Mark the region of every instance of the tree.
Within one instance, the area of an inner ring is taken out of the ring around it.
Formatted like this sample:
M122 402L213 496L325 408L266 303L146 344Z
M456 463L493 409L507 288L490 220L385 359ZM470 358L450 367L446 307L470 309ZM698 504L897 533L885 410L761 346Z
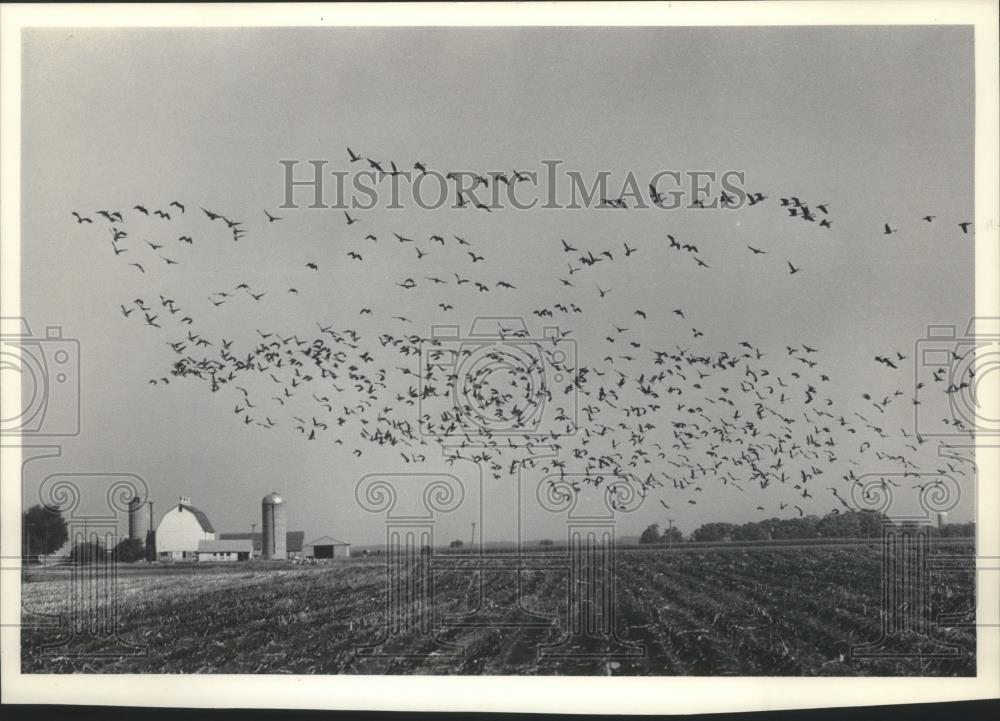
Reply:
M663 534L660 539L660 543L679 543L684 541L683 534L677 527L670 526Z
M542 546L552 546L554 545L552 540L548 539L544 539L539 541L539 545Z
M731 540L733 529L733 524L721 522L714 522L705 524L694 531L691 538L695 541L704 542Z
M461 540L456 539L456 540L451 541L449 545L450 548L462 548L464 545L463 541Z
M24 537L24 553L29 559L50 554L62 547L68 539L68 533L67 524L58 510L40 505L35 505L26 511L22 517L22 526Z
M770 535L769 526L765 523L760 523L748 522L733 529L732 536L733 540L744 541L749 541L770 540Z
M652 544L660 542L659 525L655 523L647 527L640 536L639 541L640 544Z
M941 530L941 536L946 537L975 537L975 522L970 522L962 524L944 524Z
M882 527L886 517L881 513L877 511L865 509L858 512L859 524L859 538L876 539L881 538L883 529Z
M819 527L820 519L814 515L781 519L773 519L769 522L772 538L777 539L792 539L815 538L819 537Z
M86 541L76 543L73 547L70 554L70 558L73 563L77 565L87 565L98 562L105 559L107 554L102 544L97 541Z
M843 538L855 538L862 537L861 522L857 513L853 511L840 512L835 511L828 514L821 519L818 525L819 534L824 537Z
M124 538L119 543L114 550L114 557L118 562L129 563L146 559L146 547L144 542L139 539Z

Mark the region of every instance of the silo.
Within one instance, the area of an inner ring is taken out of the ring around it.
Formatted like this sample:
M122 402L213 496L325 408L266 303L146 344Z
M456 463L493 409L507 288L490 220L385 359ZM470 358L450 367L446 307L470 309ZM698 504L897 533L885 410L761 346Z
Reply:
M285 560L287 556L286 542L287 526L286 514L283 499L275 491L262 498L262 559L267 560Z
M146 542L147 536L153 527L152 516L152 505L149 501L145 501L136 496L128 503L128 538L139 540Z

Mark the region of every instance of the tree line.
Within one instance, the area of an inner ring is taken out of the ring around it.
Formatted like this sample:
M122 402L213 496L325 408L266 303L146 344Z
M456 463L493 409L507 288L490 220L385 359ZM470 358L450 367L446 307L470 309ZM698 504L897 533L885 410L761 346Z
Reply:
M69 539L69 531L65 520L59 511L42 505L35 505L22 514L22 554L26 564L39 563L40 557L54 553L63 547ZM133 562L144 559L146 551L144 540L124 538L113 549L107 549L99 540L87 539L75 542L70 548L69 559L73 564L87 564L103 561Z
M886 524L899 526L916 525L911 523L893 523L887 515L874 511L841 511L835 510L823 516L809 515L793 518L775 518L741 524L722 522L712 522L704 524L693 531L688 540L699 542L783 540L792 539L847 538L880 538ZM640 544L676 543L685 540L684 536L675 526L660 534L659 524L653 523L643 531L639 539ZM975 522L958 524L944 524L941 528L932 525L929 529L931 536L948 537L975 537Z

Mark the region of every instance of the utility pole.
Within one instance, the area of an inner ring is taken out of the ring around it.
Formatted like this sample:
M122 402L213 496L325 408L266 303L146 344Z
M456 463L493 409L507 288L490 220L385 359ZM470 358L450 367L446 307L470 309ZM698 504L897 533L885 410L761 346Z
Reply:
M253 558L255 545L255 529L257 524L253 521L251 524L251 552L250 557Z
M672 531L674 519L668 519L668 525L669 523L668 532L668 552L672 550Z
M476 523L474 520L472 523L472 531L470 543L470 551L473 546L474 548L475 531Z

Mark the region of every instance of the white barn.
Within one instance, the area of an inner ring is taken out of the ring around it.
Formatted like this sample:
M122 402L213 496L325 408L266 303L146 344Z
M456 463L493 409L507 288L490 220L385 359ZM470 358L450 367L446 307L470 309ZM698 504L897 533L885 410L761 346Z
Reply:
M215 541L215 530L205 513L191 505L190 498L182 496L179 503L164 514L156 529L156 541L157 559L162 560L197 560L200 541Z

